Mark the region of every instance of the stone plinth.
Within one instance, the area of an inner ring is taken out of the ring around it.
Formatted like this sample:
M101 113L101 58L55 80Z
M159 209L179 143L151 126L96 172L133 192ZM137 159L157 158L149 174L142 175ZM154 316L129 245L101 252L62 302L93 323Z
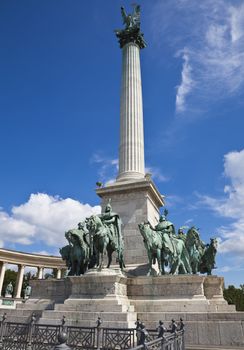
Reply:
M58 285L55 280L39 281L34 281L33 290L36 286L36 294L34 291L31 299L29 299L28 304L37 303L37 294L39 294L39 299L46 302L49 296L49 304L55 301L58 302L52 311L44 311L39 322L43 324L60 324L60 320L65 316L67 325L95 326L97 318L101 317L104 327L114 327L123 328L134 327L136 319L136 314L132 305L131 307L127 294L127 278L121 272L105 269L102 271L89 271L86 275L69 277L60 281L63 285ZM61 304L60 293L66 293L66 299Z
M148 262L147 256L142 237L138 228L138 224L145 221L149 221L153 225L157 224L159 217L159 209L164 203L161 195L152 181L145 178L141 180L121 183L115 183L103 188L97 189L97 193L101 198L101 203L103 211L110 198L113 210L113 211L119 213L122 220L122 232L124 237L125 249L124 256L125 254L125 262L126 266L129 270L136 269L140 265L147 264Z
M66 325L95 326L97 318L101 317L104 327L134 327L137 317L141 319L149 329L155 329L161 319L167 327L173 318L177 321L182 317L186 326L186 344L193 345L244 346L244 312L236 312L234 305L228 305L223 296L223 278L215 276L198 276L190 275L149 277L145 276L133 277L126 277L117 271L110 271L105 269L102 273L92 271L81 277L71 277L61 280L36 280L31 282L33 292L31 298L20 308L30 310L41 310L41 305L45 306L39 322L46 324L60 324L62 317L66 316ZM65 296L65 300L61 301L61 294ZM54 310L48 310L53 305Z

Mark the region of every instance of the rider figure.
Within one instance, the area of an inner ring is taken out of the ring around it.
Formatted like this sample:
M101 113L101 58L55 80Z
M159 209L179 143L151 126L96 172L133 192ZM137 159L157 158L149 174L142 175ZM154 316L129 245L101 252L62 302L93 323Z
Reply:
M114 241L114 248L117 252L118 253L117 260L120 265L121 270L125 267L124 260L123 252L124 250L124 245L121 227L122 226L122 222L118 214L112 211L112 207L109 200L108 204L106 205L105 210L100 216L101 221L109 228L110 238L113 243Z
M178 233L178 234L177 238L180 239L182 239L185 243L186 239L186 236L183 230L183 228L179 228Z
M161 215L159 221L159 223L155 226L155 230L158 231L168 234L170 238L176 238L175 233L175 229L173 223L170 223L172 222L166 220L166 216L165 215Z
M103 223L107 225L109 228L110 233L110 237L113 242L115 242L115 246L116 250L120 249L122 245L122 236L121 227L122 223L120 218L118 214L112 211L112 207L110 203L110 202L106 205L104 213L102 213L100 217Z

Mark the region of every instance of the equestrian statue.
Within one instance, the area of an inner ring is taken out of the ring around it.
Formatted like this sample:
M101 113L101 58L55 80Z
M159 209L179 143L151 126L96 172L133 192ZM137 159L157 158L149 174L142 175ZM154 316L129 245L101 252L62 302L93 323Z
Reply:
M210 244L205 244L200 238L198 230L194 227L189 228L186 235L184 232L185 227L181 227L176 235L175 227L167 218L168 211L164 210L164 215L161 215L158 223L154 228L149 222L145 222L138 225L146 248L149 262L148 276L152 274L152 266L157 260L159 275L161 275L166 273L165 269L167 268L169 274L189 274L206 273L210 276L215 266L215 258L217 250L217 241L215 238L210 240Z
M105 211L99 215L93 215L78 224L78 228L69 230L64 234L69 244L60 249L60 253L67 266L69 276L78 276L85 273L90 268L97 267L100 271L103 267L104 261L104 255L108 256L107 268L111 266L113 252L117 252L117 260L121 269L125 268L124 257L124 244L121 227L122 223L118 214L112 211L112 207L109 201L105 208Z

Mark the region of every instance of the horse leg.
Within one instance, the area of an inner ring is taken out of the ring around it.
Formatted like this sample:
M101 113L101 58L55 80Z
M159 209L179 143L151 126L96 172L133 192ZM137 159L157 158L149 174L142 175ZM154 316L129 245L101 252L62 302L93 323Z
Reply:
M152 253L148 253L149 265L149 269L147 275L148 276L150 276L152 271L152 262L153 258Z
M161 250L159 249L157 249L157 259L159 271L158 275L162 275L162 270L161 255Z
M103 266L103 251L99 253L99 268L98 266L99 270L102 270Z
M178 257L177 260L173 261L171 268L171 269L170 273L174 275L174 274L178 274L180 262Z
M112 260L112 252L113 252L111 248L108 248L107 251L108 257L108 261L107 268L109 268L111 264Z
M161 264L161 274L164 275L165 273L165 269L164 269L166 258L165 260L165 255L162 249L161 251L161 258L160 256Z

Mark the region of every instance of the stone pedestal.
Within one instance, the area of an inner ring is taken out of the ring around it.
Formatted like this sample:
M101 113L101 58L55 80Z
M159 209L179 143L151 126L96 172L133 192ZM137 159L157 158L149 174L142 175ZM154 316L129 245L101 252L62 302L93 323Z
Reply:
M157 224L159 217L159 208L164 204L163 199L153 182L149 179L144 178L136 181L118 182L96 190L101 199L102 210L103 211L110 198L113 210L113 211L118 213L122 220L122 230L125 246L125 262L127 269L136 274L144 273L143 265L147 264L148 260L146 250L144 246L143 239L138 228L138 224L145 221L149 221L153 226Z
M33 292L31 298L20 308L22 313L23 309L32 310L41 310L41 305L45 308L39 321L42 324L60 324L62 317L66 316L66 325L89 326L95 327L97 318L101 318L103 327L134 328L137 317L144 322L147 328L156 329L159 320L163 321L167 328L173 317L177 322L182 317L186 326L186 344L189 345L244 346L244 312L236 312L234 305L228 305L223 296L223 278L215 276L199 276L189 275L148 277L144 276L136 277L126 277L117 271L104 269L102 272L92 271L81 277L70 277L59 280L35 280L31 282ZM52 306L54 310L46 310ZM63 301L60 299L63 294Z

